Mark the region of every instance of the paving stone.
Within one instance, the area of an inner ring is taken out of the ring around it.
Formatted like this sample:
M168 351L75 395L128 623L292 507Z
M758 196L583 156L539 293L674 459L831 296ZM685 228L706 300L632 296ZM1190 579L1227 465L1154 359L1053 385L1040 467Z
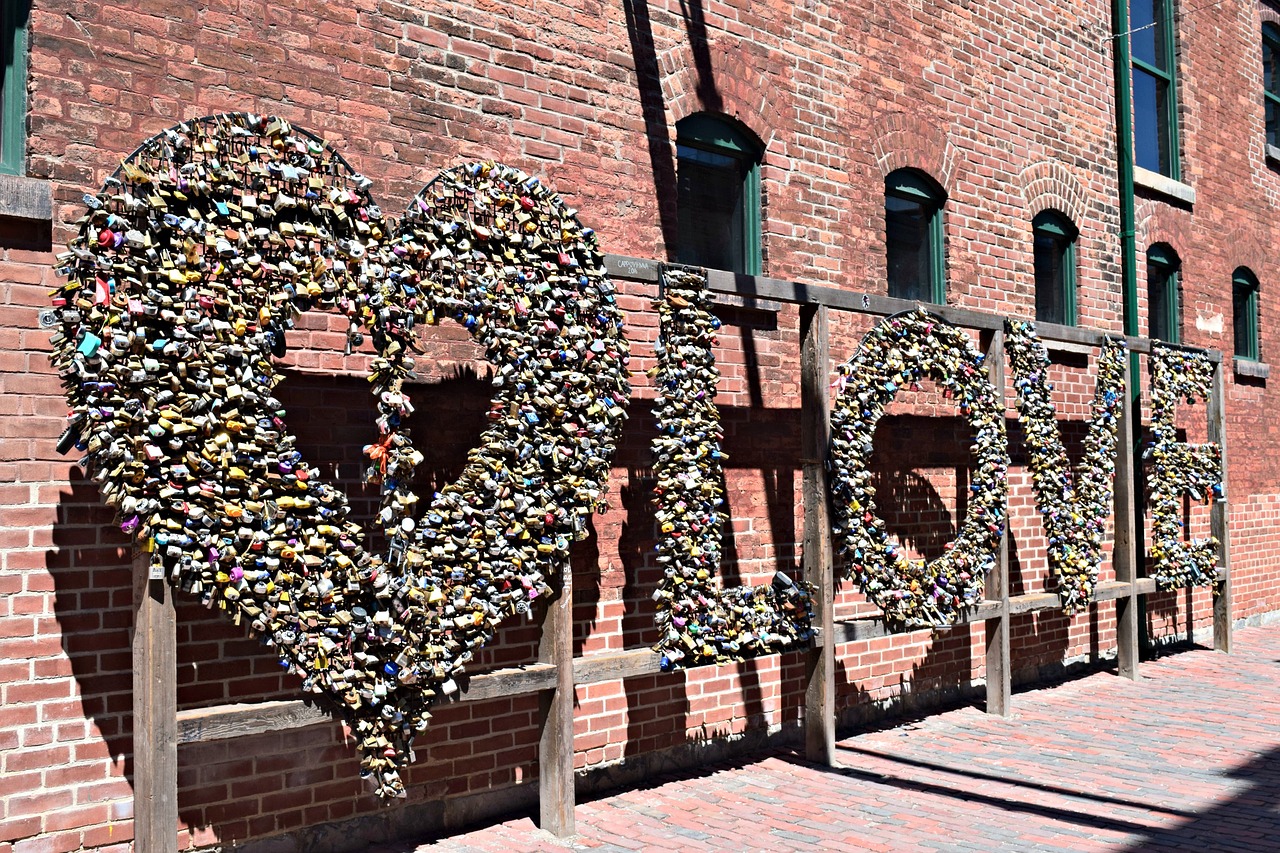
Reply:
M1004 851L1056 853L1211 850L1256 851L1280 849L1280 683L1280 628L1250 628L1237 631L1235 655L1196 648L1143 663L1138 683L1100 672L1060 686L1015 693L1013 717L999 719L966 707L905 725L851 736L837 743L839 767L823 768L785 751L663 778L641 792L622 792L577 806L577 837L560 841L540 832L529 818L517 818L430 843L382 845L376 853L462 853L469 850L536 851L766 851L860 850L881 851Z

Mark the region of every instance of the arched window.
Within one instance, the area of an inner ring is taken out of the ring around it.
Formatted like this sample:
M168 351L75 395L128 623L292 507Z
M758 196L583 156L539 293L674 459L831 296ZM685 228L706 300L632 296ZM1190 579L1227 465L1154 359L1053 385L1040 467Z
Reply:
M1260 359L1259 324L1259 284L1257 279L1247 267L1239 267L1233 272L1232 279L1233 309L1234 353L1238 358L1256 361Z
M1263 82L1266 130L1266 143L1280 148L1280 26L1269 22L1262 25L1262 35Z
M891 173L885 180L885 210L888 296L922 302L945 303L945 265L942 209L945 202L945 193L937 183L925 174L911 169L900 169Z
M1032 222L1034 246L1035 316L1037 321L1069 325L1076 325L1076 269L1075 246L1078 232L1069 219L1057 211L1047 210L1037 215Z
M1176 252L1169 245L1161 243L1150 247L1147 254L1148 332L1148 337L1171 343L1179 343L1181 319L1180 304L1180 274L1181 262Z
M762 145L746 128L726 117L700 112L677 122L677 201L679 230L675 258L682 263L755 275L761 274L760 164L763 152Z

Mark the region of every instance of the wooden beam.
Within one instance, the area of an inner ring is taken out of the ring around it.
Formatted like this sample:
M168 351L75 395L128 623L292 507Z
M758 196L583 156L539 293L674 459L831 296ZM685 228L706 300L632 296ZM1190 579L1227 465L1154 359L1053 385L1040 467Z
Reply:
M1005 521L998 545L997 566L986 578L986 598L999 604L999 611L984 621L986 638L985 653L986 685L986 713L1007 717L1011 713L1012 697L1012 670L1010 636L1009 560L1008 507L1006 502ZM995 390L999 406L999 416L1003 418L1006 407L1004 333L1002 328L991 333L986 348L986 362L989 379Z
M575 659L573 665L575 682L579 684L586 684L661 674L661 656L650 648L640 648L616 652L589 655Z
M858 642L887 637L894 633L879 617L868 617L856 619L842 620L834 623L831 637L829 642L836 644ZM824 637L824 644L828 642Z
M1137 545L1140 534L1137 515L1137 458L1134 452L1139 433L1139 420L1133 407L1134 393L1133 357L1128 357L1125 372L1125 386L1118 416L1117 433L1116 470L1113 485L1113 509L1114 527L1113 564L1117 584L1129 587L1129 596L1117 599L1117 669L1120 676L1134 680L1138 680L1140 655L1139 626L1142 608L1139 598Z
M747 299L755 298L801 305L818 305L874 316L885 316L922 308L956 325L987 331L1002 330L1005 317L953 306L924 303L839 288L708 269L710 290ZM1117 333L1049 323L1037 323L1037 334L1051 349L1054 342L1081 347L1097 347L1108 338L1124 338L1131 352L1150 353L1152 345L1150 339L1124 336ZM624 280L654 282L659 280L660 263L654 260L610 254L604 257L609 276ZM1219 351L1179 345L1165 345L1206 354L1213 363L1220 363L1223 357Z
M278 700L262 702L230 704L182 711L177 714L177 739L179 744L191 744L307 727L334 721L334 716L322 708L299 700Z
M1095 586L1094 601L1121 601L1132 597L1134 592L1132 583L1117 581L1102 581Z
M898 633L908 633L913 630L929 630L926 628L914 629L904 632L891 630L879 616L869 616L860 618L841 620L834 624L832 634L834 643L849 643L882 638ZM945 631L950 627L960 626L996 617L1004 606L1000 601L985 600L960 614L955 626L942 627L936 630Z
M1061 597L1058 593L1050 592L1042 592L1040 593L1029 593L1010 598L1009 611L1012 615L1058 609L1062 607Z
M824 306L804 305L801 310L801 382L803 494L804 527L803 536L804 579L814 587L813 620L821 638L832 636L834 600L833 563L825 461L829 445L829 408L828 403L829 347L828 309ZM808 760L828 766L835 765L835 643L829 641L811 648L806 661L805 716L804 720L806 756Z
M1213 616L1215 649L1231 654L1233 635L1232 590L1229 537L1229 518L1226 497L1229 493L1228 486L1227 455L1225 371L1221 362L1215 366L1212 389L1208 403L1208 440L1219 444L1221 450L1223 477L1222 483L1223 497L1214 502L1211 508L1211 532L1218 540L1219 580L1215 587Z
M306 727L333 721L335 717L324 709L297 699L214 706L177 712L177 743L188 744ZM556 689L559 669L555 664L538 663L480 673L467 679L459 692L447 702L465 702L522 695ZM589 655L573 659L573 682L579 685L661 674L660 656L648 647ZM892 634L877 616L836 622L827 632L815 638L814 647L881 638ZM1054 593L1035 593L1010 598L1009 610L1020 613L1060 608L1060 598ZM959 625L997 617L1004 607L1000 601L986 600L962 614ZM1134 594L1135 585L1118 582L1100 582L1094 595L1097 601L1124 599ZM1136 594L1148 594L1156 590L1153 579L1139 579Z
M179 744L195 743L306 727L336 720L335 715L322 707L297 700L279 700L255 703L242 703L179 711L177 715ZM532 664L526 666L500 669L460 679L462 689L441 703L465 702L529 694L552 688L556 685L557 666L550 664Z
M133 567L135 617L132 647L133 675L134 829L134 847L140 851L177 851L178 839L177 767L177 695L176 621L173 592L165 579L150 579L150 555L140 552L134 554Z
M539 650L539 662L556 666L554 686L540 693L539 787L540 828L558 837L565 837L574 834L574 712L575 694L573 668L572 625L572 576L570 566L567 560L561 573L562 579L558 596L548 604L543 622Z

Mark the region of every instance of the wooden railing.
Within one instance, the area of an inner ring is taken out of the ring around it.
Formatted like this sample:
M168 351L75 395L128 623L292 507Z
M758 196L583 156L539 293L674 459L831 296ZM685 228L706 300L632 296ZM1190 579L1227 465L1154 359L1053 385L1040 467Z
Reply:
M889 633L882 621L871 617L837 622L833 619L834 571L824 458L828 444L829 314L833 309L883 317L916 308L915 303L883 296L762 277L710 271L711 290L747 307L789 302L800 306L804 577L818 590L814 602L815 638L808 652L804 725L807 758L827 764L835 763L835 646L880 637ZM171 589L162 581L147 581L148 560L135 560L136 628L134 643L135 835L138 850L176 850L177 804L177 745L292 729L333 720L332 714L298 700L176 710L176 627ZM660 673L659 656L648 648L573 657L571 613L571 575L566 566L559 595L545 610L537 663L471 675L454 702L540 693L539 790L542 828L561 836L573 833L573 711L575 686ZM1117 601L1117 655L1120 675L1138 677L1138 599L1155 591L1154 581L1139 576L1137 562L1138 524L1131 393L1126 393L1120 416L1115 485L1113 581L1097 584L1096 601ZM1053 592L1010 596L1007 530L1000 546L998 569L988 578L985 601L967 611L960 623L985 622L987 712L1007 716L1011 706L1010 618L1015 615L1061 609L1060 597ZM1004 389L1003 317L950 306L928 305L928 310L953 324L981 331L991 378L997 389ZM1229 546L1226 505L1220 501L1211 508L1211 531L1220 540L1220 579L1213 611L1215 647L1230 652L1232 627ZM1037 333L1053 349L1087 352L1117 334L1038 322ZM1221 353L1206 351L1216 368L1208 407L1208 439L1222 445L1225 478L1224 380ZM608 255L609 275L618 280L658 282L661 268L657 261ZM1150 353L1148 338L1124 338L1131 352Z

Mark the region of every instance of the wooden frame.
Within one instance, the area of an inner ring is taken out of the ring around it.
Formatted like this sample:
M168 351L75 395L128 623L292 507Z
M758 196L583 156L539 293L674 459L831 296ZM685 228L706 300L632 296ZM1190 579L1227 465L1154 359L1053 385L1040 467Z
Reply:
M915 303L872 294L710 270L711 290L748 301L767 300L801 305L801 359L804 576L818 589L815 611L816 636L808 653L805 698L805 756L829 765L835 762L835 646L885 636L891 633L878 618L833 621L833 561L826 488L825 453L828 438L829 314L831 308L882 317L916 307ZM231 705L183 711L176 710L176 630L172 592L167 583L148 579L149 558L143 553L135 558L134 706L135 832L139 850L177 850L177 745L298 728L333 720L330 714L300 700ZM575 686L660 673L659 655L647 648L573 658L571 574L566 566L559 595L546 609L537 663L472 675L457 702L538 693L540 698L539 788L541 827L562 837L574 831L573 711ZM1154 580L1140 577L1136 561L1137 528L1133 444L1135 419L1127 392L1121 415L1115 487L1115 581L1097 584L1095 601L1117 601L1119 674L1132 679L1138 676L1138 598L1155 592ZM1060 597L1053 592L1009 596L1007 536L1001 542L998 570L988 580L986 600L966 613L961 623L986 622L987 712L1007 716L1011 707L1010 618L1019 614L1061 609ZM1221 501L1211 508L1211 529L1221 544L1219 585L1214 605L1215 648L1230 653L1232 628L1227 507ZM982 331L992 380L1004 393L1003 317L942 305L929 305L928 309L955 324ZM1225 482L1225 384L1221 352L1207 351L1216 371L1208 405L1208 438L1222 444ZM1038 324L1039 336L1058 348L1076 351L1099 345L1111 334L1076 327ZM609 274L617 279L658 282L660 263L650 260L608 255ZM1125 338L1132 352L1151 352L1149 339Z

